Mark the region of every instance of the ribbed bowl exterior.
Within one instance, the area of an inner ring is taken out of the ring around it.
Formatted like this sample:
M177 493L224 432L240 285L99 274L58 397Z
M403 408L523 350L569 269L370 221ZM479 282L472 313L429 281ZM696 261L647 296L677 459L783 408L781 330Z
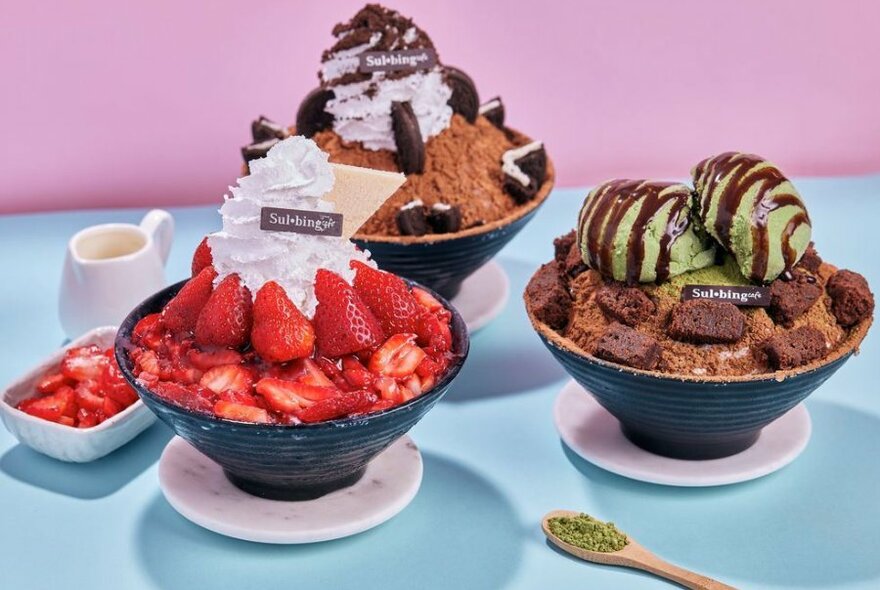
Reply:
M550 340L538 331L542 341L571 376L594 396L601 405L620 421L624 433L636 444L658 454L687 459L708 459L729 456L746 449L756 441L762 428L780 417L802 401L836 371L852 354L847 354L813 370L792 375L779 382L772 377L746 381L706 382L659 377L625 370L564 348Z
M136 308L121 325L116 339L116 356L124 375L148 407L178 435L221 466L231 481L246 491L264 497L289 500L313 498L357 481L370 460L413 427L445 394L466 359L469 343L466 326L457 312L445 300L440 300L452 311L453 348L458 357L446 374L431 391L395 408L351 419L342 419L307 425L265 425L235 422L191 411L164 400L139 383L132 373L132 363L127 352L131 347L130 333L142 317L161 310L186 281L160 291Z

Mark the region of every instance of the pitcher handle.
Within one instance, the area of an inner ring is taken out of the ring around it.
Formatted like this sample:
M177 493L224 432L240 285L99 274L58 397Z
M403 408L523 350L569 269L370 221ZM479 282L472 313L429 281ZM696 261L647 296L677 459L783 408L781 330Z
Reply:
M141 229L152 237L158 248L159 253L163 263L167 262L173 240L174 230L175 224L172 215L167 211L159 209L155 209L150 211L145 215L140 224Z

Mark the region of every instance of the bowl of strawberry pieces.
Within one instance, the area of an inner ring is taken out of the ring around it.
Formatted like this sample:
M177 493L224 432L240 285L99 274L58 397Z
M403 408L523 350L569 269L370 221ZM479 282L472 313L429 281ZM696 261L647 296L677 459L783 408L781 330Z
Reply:
M352 484L362 476L369 461L414 426L445 394L466 359L469 343L466 325L454 308L432 291L354 260L355 278L352 285L331 270L318 269L315 281L317 307L311 320L305 317L276 282L268 281L253 295L233 273L219 281L212 266L195 265L192 278L162 290L136 308L121 325L116 342L116 354L122 373L148 407L180 436L222 467L231 482L248 493L278 500L311 499Z

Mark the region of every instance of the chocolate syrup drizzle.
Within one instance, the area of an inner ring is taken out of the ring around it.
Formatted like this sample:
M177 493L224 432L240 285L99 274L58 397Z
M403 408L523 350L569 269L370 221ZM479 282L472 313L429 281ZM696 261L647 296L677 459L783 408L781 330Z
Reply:
M797 263L797 250L790 245L791 237L801 225L811 222L799 196L793 192L770 194L787 180L777 168L771 165L762 166L767 162L758 156L733 152L727 152L701 162L695 167L695 179L704 178L701 207L702 219L706 219L718 185L724 178L728 178L727 185L718 197L716 219L713 225L717 239L726 250L731 250L731 234L733 221L744 197L753 186L759 185L751 210L751 226L753 255L750 277L761 281L765 279L770 252L769 217L772 212L786 206L797 206L802 210L791 218L782 233L781 240L785 271L789 271Z
M641 206L627 238L625 280L629 284L635 284L639 282L646 252L645 239L648 226L660 209L669 202L673 201L664 233L660 241L660 250L655 267L657 283L669 278L672 246L677 238L685 232L690 222L689 216L680 213L689 207L691 195L685 187L661 194L675 183L634 180L612 180L595 189L589 202L581 212L578 233L581 238L586 234L587 263L592 268L611 277L613 273L613 243L621 222L632 206Z

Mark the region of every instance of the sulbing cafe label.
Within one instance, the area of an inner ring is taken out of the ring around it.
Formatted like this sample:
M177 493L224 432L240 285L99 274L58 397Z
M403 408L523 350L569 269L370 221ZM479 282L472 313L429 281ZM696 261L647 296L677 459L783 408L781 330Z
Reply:
M414 71L428 69L438 64L435 50L428 48L417 49L392 51L368 51L359 55L359 71L363 73L382 71L388 72L405 71Z
M693 299L699 299L731 303L738 306L753 307L769 307L771 298L769 287L759 286L728 286L706 285L684 285L681 294L681 299L685 301Z
M262 207L261 212L261 218L260 229L266 231L287 232L311 235L339 237L342 235L343 221L343 215L339 213L331 213L269 207Z

